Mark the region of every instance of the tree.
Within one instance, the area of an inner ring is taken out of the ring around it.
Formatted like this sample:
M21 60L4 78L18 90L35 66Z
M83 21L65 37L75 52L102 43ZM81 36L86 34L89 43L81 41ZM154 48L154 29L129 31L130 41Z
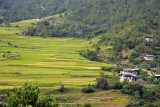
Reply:
M139 93L142 97L143 91L143 86L139 85L141 84L135 83L130 83L125 85L124 85L122 90L121 91L122 93L131 94L129 95L134 95L136 91L139 91Z
M58 104L54 98L55 97L50 96L45 98L41 97L40 97L39 93L40 95L40 91L37 85L36 84L32 84L26 83L20 88L15 88L14 87L13 92L8 93L7 100L6 104L2 104L5 105L7 107L26 107L30 106L35 107L58 107Z
M109 87L107 79L103 77L101 77L97 79L97 82L96 87L104 90L109 89Z
M6 57L5 53L4 52L3 57Z
M3 22L3 19L1 17L0 19L0 24L4 23Z
M87 93L91 93L95 91L93 87L90 85L89 85L81 90L83 91L81 92Z
M59 92L64 92L65 90L65 89L64 85L61 85L60 89L59 87Z
M6 22L5 25L7 27L11 27L10 23Z

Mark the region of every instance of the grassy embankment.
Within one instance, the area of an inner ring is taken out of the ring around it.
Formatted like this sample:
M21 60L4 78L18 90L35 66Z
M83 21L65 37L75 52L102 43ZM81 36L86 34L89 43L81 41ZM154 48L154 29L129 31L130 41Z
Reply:
M67 92L63 96L75 96L74 100L68 101L68 100L61 103L68 103L72 104L76 101L78 103L82 104L89 101L92 105L96 105L96 104L104 106L104 105L117 106L115 105L124 106L128 101L126 95L122 95L121 93L117 91L115 92L99 91L93 94L84 94L80 92L81 88L85 85L91 84L95 84L95 81L98 76L100 72L105 72L100 69L102 65L103 66L109 66L108 64L90 61L82 57L78 53L78 51L86 48L86 46L91 46L88 41L82 39L68 38L45 38L26 36L21 35L23 31L27 29L27 27L31 26L32 22L36 23L36 19L28 20L17 22L11 24L12 27L0 27L0 89L10 89L21 86L25 81L32 82L37 82L41 89L46 90L55 90L59 88L62 83L67 88L71 90ZM113 75L109 71L104 73L108 75ZM57 92L56 96L61 96L61 94ZM13 27L17 25L20 27ZM41 91L45 93L47 91Z

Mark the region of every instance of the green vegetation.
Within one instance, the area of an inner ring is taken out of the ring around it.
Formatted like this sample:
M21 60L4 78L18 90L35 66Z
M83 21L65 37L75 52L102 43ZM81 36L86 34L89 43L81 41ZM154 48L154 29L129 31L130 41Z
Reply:
M81 90L83 91L81 92L87 93L91 93L95 91L93 87L94 86L89 85Z
M35 82L39 87L42 96L46 96L54 94L56 100L60 105L69 106L74 106L78 105L82 106L89 101L91 105L99 106L98 105L104 106L105 105L113 105L113 104L117 105L121 104L123 106L128 103L128 99L127 95L121 94L119 90L115 91L110 91L108 94L108 90L104 91L95 91L94 93L86 95L85 93L82 93L82 89L89 84L96 84L96 79L100 74L98 73L102 72L109 77L108 79L113 76L114 73L101 70L101 66L110 66L112 65L103 63L91 61L79 55L79 51L82 49L86 49L86 46L90 47L92 44L88 41L83 39L67 38L45 38L26 36L20 34L28 28L26 27L32 26L32 23L36 23L35 19L32 20L28 20L12 23L11 22L11 27L0 27L0 83L1 101L3 101L7 98L5 96L9 89L13 89L15 87L21 87L22 84L27 81L30 82ZM58 89L60 89L63 84L64 86L64 92L59 92ZM124 98L120 100L118 97ZM110 101L113 97L114 101ZM16 25L20 26L17 29Z
M64 92L65 90L65 89L64 85L61 85L60 89L59 87L59 92Z
M21 88L17 88L13 89L13 92L8 93L7 101L6 103L2 103L1 106L4 107L22 107L26 106L39 107L58 107L58 104L54 98L54 97L49 96L48 98L44 98L40 97L40 91L37 85L33 84L25 83Z
M108 81L107 80L104 76L105 75L101 75L101 77L97 78L97 82L96 87L100 89L105 90L109 89Z
M160 0L99 0L46 0L1 0L0 3L0 55L0 89L5 93L14 87L20 87L25 81L33 82L37 82L43 96L47 96L55 93L55 99L61 104L67 106L104 106L117 106L117 104L124 106L127 102L129 107L132 106L159 106L159 88L160 80L156 80L154 76L150 77L147 76L147 72L140 71L141 76L138 78L145 80L140 83L129 83L126 81L120 84L118 74L121 68L121 62L128 63L127 67L132 68L137 68L146 69L160 66L160 44L159 46L160 39L159 34L160 36ZM31 97L31 101L26 98L27 100L18 101L17 99L27 93L22 91L31 91L21 88L17 89L10 93L8 97L9 100L8 105L24 106L40 104L39 106L46 106L45 103L50 105L52 98L50 97L39 100L37 96L39 93L37 87L33 87L35 93ZM154 60L148 61L144 59L144 55L155 55ZM36 23L36 19L21 21L20 20L43 17L49 16ZM146 37L152 38L154 41L147 41ZM123 93L130 95L130 104L127 95L122 94ZM159 70L152 72L159 73ZM5 101L4 94L2 100ZM121 89L121 93L119 90L113 90L116 89ZM25 85L31 89L31 86ZM21 92L21 94L17 94L17 92Z
M111 0L105 1L107 0L93 0L85 1L81 0L81 3L77 0L74 4L80 3L81 7L67 9L68 11L64 13L59 15L58 17L54 17L54 16L40 22L34 26L28 28L28 35L35 36L40 36L45 38L48 37L71 37L91 39L94 38L99 39L93 43L92 47L88 47L88 49L83 49L79 51L80 55L89 59L93 61L98 61L102 62L118 64L123 61L124 62L129 62L131 67L135 67L136 66L142 68L152 67L156 67L160 66L159 63L159 44L160 40L159 35L160 35L159 28L160 30L159 22L160 24L159 18L160 20L159 6L160 2L156 0L141 0L143 1L135 0L134 1L122 0L117 2L116 0L111 1ZM145 61L143 57L146 55L155 55L154 61ZM149 42L145 40L145 37L152 37L155 42ZM68 1L68 3L72 3L72 1Z
M132 95L131 98L131 102L125 107L138 106L146 107L149 106L154 107L158 107L160 106L159 103L159 90L160 86L159 85L157 86L152 87L148 88L147 88L140 84L134 83L131 83L124 85L122 90L120 90L124 93L126 93Z

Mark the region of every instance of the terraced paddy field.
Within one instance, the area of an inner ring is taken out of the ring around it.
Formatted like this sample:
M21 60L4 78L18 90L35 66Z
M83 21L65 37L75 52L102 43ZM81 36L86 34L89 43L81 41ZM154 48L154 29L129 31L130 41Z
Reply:
M34 18L33 20L29 20L17 22L11 24L12 27L0 27L0 90L11 89L15 87L19 87L25 82L34 82L38 84L41 90L42 94L46 95L47 94L51 94L55 93L56 96L59 97L60 104L68 107L75 106L82 106L84 103L89 102L96 107L101 105L107 107L111 106L113 107L118 106L123 107L128 101L126 95L121 94L118 90L114 91L98 91L93 94L83 94L80 90L86 85L91 84L95 84L96 79L100 74L98 73L103 72L107 75L114 75L110 72L105 72L101 70L101 66L110 66L110 65L103 63L98 62L90 61L79 55L78 51L86 48L87 47L91 46L90 42L83 39L67 38L45 38L26 36L22 35L22 32L27 29L27 27L31 26L31 23L36 22ZM62 84L69 90L64 93L59 93L53 90L57 90ZM65 97L66 99L61 100ZM15 27L17 25L20 27Z

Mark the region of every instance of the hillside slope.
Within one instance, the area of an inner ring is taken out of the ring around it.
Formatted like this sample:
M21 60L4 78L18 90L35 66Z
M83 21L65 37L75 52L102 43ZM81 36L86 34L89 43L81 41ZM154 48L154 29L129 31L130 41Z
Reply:
M102 71L101 68L103 66L111 66L111 65L103 63L98 62L90 61L83 57L78 54L78 51L82 49L86 49L86 46L90 46L89 42L83 39L67 38L45 38L26 36L22 35L22 32L28 28L26 27L32 26L31 22L32 23L36 23L36 19L31 19L33 20L28 20L12 23L11 24L12 27L0 27L0 88L1 94L0 98L2 102L6 97L6 93L15 87L19 87L25 82L30 82L37 83L41 90L41 94L45 96L54 94L59 104L65 106L78 106L76 105L82 106L89 101L94 107L107 105L110 106L114 105L119 107L120 103L122 107L124 107L129 101L127 95L123 94L118 91L98 91L92 94L86 94L82 93L81 89L89 84L95 84L95 80L100 74L98 73L102 72L107 75L109 80L112 77L113 73L111 72ZM63 84L67 90L63 93L56 92ZM115 73L113 78L118 77ZM16 27L17 24L20 27Z
M47 20L40 22L35 26L28 29L28 34L32 36L51 37L74 37L91 39L97 37L101 40L96 44L92 47L96 50L88 50L80 53L81 55L86 57L92 60L105 62L110 63L119 63L123 61L128 62L134 63L136 65L143 63L142 65L148 66L152 67L158 64L159 60L159 47L160 37L159 39L160 31L160 10L160 1L158 0L86 0L64 0L47 0L47 2L43 0L20 0L15 2L7 0L2 0L0 8L6 12L2 11L3 20L10 21L14 21L36 17L41 17L58 13L65 13L57 17L53 17ZM147 62L142 58L148 54L152 54L156 56L154 61ZM150 43L146 42L144 38L148 36L154 38L154 42ZM55 23L60 23L60 25L56 26ZM108 51L107 47L111 47ZM101 37L99 38L99 34Z

